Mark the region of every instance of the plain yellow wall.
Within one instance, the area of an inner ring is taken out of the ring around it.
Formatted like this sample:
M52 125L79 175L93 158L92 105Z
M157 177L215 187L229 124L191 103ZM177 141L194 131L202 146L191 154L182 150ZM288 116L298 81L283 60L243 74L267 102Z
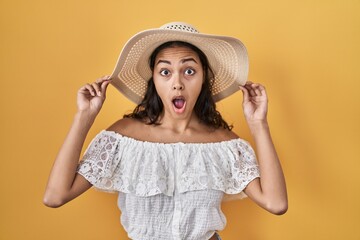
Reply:
M266 84L270 100L269 119L274 140L281 158L287 181L289 197L289 212L280 217L269 214L248 200L222 204L229 224L221 234L225 240L336 239L360 239L360 162L360 103L360 13L360 4L359 0L299 1L278 0L270 1L228 0L220 1L198 0L167 1L163 0L145 1L116 0L92 1L0 0L0 52L1 156L0 179L1 192L0 203L0 239L125 239L125 233L119 222L119 212L116 205L116 196L91 190L72 202L59 209L46 208L42 203L42 197L49 172L56 154L72 121L75 110L76 91L80 86L112 71L120 51L127 39L140 30L157 27L169 21L186 21L198 27L201 32L234 36L240 38L248 48L250 60L250 80ZM88 136L87 143L99 131L105 128L135 106L113 88L109 87L107 102ZM242 93L238 92L217 105L227 120L235 125L235 131L242 137L251 141L241 110Z

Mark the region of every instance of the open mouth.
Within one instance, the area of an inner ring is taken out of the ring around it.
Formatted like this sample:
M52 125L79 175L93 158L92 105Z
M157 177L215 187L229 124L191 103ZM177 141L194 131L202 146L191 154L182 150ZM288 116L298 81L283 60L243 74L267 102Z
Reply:
M175 97L172 101L175 111L179 113L183 112L184 108L185 108L186 102L185 98L181 96L176 96L178 97Z

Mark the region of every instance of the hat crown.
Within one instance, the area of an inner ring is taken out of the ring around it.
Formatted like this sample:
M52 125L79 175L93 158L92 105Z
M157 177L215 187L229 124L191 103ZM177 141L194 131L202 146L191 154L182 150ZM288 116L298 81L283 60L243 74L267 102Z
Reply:
M189 24L182 22L170 22L172 23L168 23L160 27L160 29L170 30L174 30L186 32L195 33L199 33L199 32L196 28Z

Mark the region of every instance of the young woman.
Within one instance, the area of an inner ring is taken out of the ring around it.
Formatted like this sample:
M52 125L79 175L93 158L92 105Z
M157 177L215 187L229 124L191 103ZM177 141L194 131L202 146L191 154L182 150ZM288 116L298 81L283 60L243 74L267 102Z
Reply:
M284 214L287 209L287 193L282 169L271 138L267 118L267 97L265 88L260 84L246 82L248 65L246 51L242 43L235 38L201 34L193 27L184 23L170 23L160 28L141 32L130 39L123 49L114 72L111 76L106 76L80 88L77 99L78 111L64 143L59 152L50 175L44 198L45 206L58 207L75 198L93 186L104 191L119 192L118 204L121 211L121 222L131 239L221 239L217 232L225 227L225 218L220 208L221 201L228 196L248 196L260 206L274 214ZM126 115L107 129L100 132L93 140L79 163L80 155L87 134L105 101L106 90L110 82L130 99L138 104L133 113ZM245 117L256 145L256 154L248 143L237 136L216 109L215 103L239 89L243 91L243 108Z

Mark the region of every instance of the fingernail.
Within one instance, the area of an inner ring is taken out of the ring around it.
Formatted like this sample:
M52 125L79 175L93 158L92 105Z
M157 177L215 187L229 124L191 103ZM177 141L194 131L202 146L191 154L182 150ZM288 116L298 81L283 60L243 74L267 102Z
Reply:
M99 90L97 94L99 96L101 96L101 92Z

